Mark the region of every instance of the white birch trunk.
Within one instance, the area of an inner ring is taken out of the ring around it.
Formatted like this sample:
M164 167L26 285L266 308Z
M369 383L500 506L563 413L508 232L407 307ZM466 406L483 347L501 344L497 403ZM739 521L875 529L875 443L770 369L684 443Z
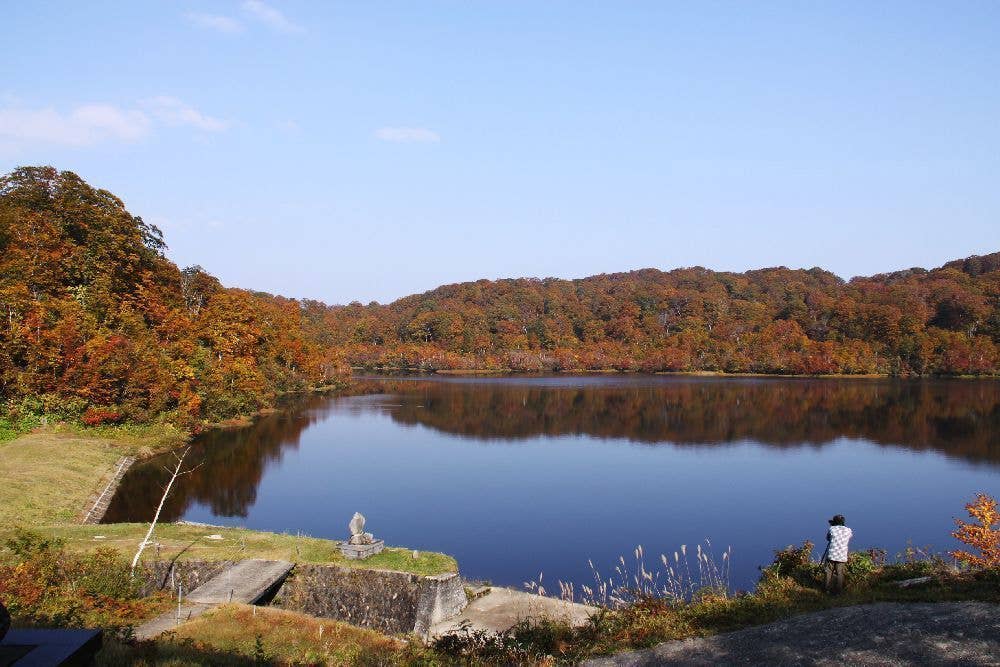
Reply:
M148 544L153 533L166 500L174 482L181 473L181 467L184 459L189 450L189 447L178 457L176 466L162 496L156 512L145 537L138 547L131 564L132 573L134 573L142 553Z

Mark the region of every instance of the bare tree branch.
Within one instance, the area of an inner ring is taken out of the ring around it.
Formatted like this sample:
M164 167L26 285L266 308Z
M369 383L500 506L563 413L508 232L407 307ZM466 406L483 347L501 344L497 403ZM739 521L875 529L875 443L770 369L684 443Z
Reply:
M143 540L139 545L137 551L134 556L131 566L132 573L134 573L142 553L149 543L162 510L173 484L179 476L187 474L198 468L201 464L190 469L183 471L181 469L184 459L190 450L190 447L186 447L180 455L174 454L177 464L173 470L165 469L171 473L171 477L163 493L155 514L148 530Z

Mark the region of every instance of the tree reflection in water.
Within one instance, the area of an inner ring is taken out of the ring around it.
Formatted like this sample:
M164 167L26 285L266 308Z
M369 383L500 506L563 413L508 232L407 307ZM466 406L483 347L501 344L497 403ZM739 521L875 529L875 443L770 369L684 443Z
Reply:
M208 505L216 516L243 517L253 505L264 471L289 448L297 448L302 431L337 409L379 412L402 424L418 425L484 442L500 443L540 436L578 435L643 443L653 446L708 446L749 441L776 448L819 447L841 438L862 439L885 446L937 451L947 456L985 465L1000 465L1000 381L669 378L649 377L565 377L546 378L446 379L365 379L357 383L361 394L393 394L391 402L312 396L290 405L286 411L261 418L252 427L208 433L198 438L191 457L205 464L176 487L163 510L163 520L178 520L193 502ZM105 517L106 522L148 520L168 477L159 458L135 466L126 476Z

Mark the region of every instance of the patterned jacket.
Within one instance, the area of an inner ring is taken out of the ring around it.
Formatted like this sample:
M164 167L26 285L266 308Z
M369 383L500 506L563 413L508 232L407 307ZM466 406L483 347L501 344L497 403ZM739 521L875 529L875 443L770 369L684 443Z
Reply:
M849 542L853 534L851 529L845 526L835 525L830 528L827 534L828 545L826 559L835 562L847 562L848 558L848 548Z

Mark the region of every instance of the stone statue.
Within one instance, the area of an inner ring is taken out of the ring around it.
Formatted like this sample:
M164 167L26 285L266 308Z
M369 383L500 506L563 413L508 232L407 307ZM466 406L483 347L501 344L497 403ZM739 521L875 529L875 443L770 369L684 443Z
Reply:
M364 532L366 520L364 516L356 511L348 525L351 532L351 536L347 544L354 545L366 545L374 543L373 534Z
M341 542L339 546L341 552L347 559L364 559L379 553L384 549L384 540L376 540L371 533L364 532L366 518L360 513L356 512L349 523L351 535L347 542Z

